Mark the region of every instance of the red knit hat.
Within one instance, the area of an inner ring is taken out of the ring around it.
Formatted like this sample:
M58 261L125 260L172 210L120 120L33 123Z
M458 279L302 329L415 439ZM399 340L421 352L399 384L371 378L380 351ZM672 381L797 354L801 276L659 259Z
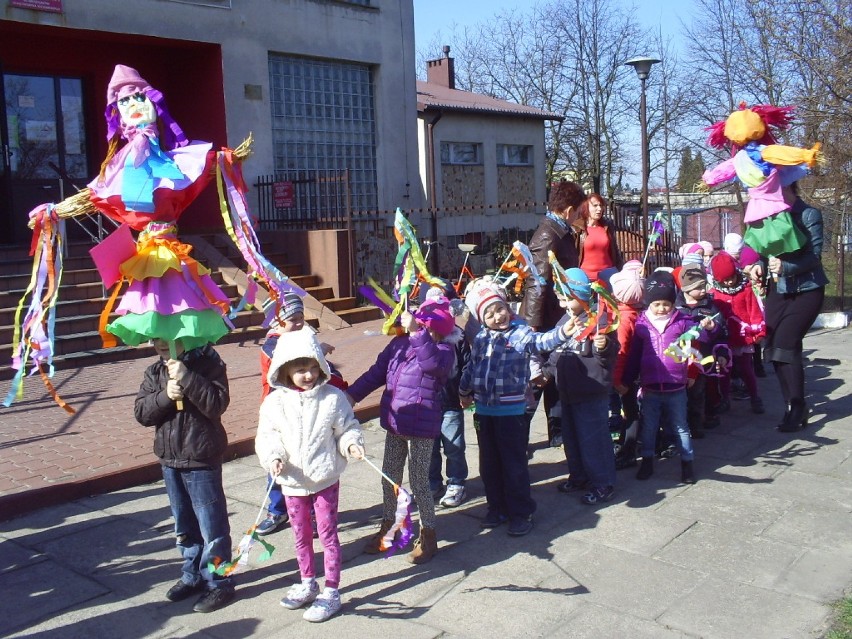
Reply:
M732 256L722 250L711 260L710 265L711 272L715 281L721 282L731 278L736 275L738 270L736 262Z

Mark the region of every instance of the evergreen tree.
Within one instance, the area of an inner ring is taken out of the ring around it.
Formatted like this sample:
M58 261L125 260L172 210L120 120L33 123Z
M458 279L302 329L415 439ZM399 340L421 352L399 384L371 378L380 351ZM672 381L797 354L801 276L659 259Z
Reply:
M682 150L676 186L678 192L693 192L697 184L701 182L701 177L705 169L705 164L700 152L693 156L690 146L685 146Z

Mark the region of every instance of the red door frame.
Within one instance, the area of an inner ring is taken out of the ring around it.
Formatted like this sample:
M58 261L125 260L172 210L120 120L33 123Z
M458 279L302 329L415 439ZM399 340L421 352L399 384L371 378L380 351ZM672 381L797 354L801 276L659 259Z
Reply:
M165 94L170 112L189 138L213 142L215 148L227 145L221 47L215 43L206 43L55 27L0 20L0 67L6 73L60 75L82 78L91 176L95 176L107 151L106 128L104 117L106 89L115 65L123 64L136 68L147 81ZM221 225L214 189L208 189L187 210L180 219L183 230L213 228ZM27 214L16 210L14 214Z

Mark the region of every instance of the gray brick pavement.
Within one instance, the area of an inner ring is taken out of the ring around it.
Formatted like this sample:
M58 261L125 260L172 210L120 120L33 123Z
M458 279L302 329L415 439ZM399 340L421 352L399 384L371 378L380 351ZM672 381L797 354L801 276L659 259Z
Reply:
M336 633L351 637L709 637L819 637L831 612L827 605L852 584L852 444L849 439L852 371L849 330L815 332L806 339L808 386L813 407L812 426L795 438L772 429L781 412L775 378L759 380L769 410L765 416L752 416L746 402L737 402L720 427L696 443L697 485L680 485L677 459L661 461L651 481L635 482L632 470L620 471L616 499L603 507L588 507L554 489L566 469L561 451L543 447L545 424L540 415L534 420L531 470L538 507L534 532L520 540L508 537L503 529L482 532L477 521L484 512L474 433L468 418L471 499L459 508L438 513L439 553L431 563L415 568L398 556L387 559L359 554L365 537L375 529L380 513L379 478L364 464L353 463L344 475L341 502L341 536L344 548L343 614L317 627L277 605L285 589L298 578L289 529L268 538L278 547L270 563L253 563L239 578L238 601L210 616L191 613L192 600L172 605L162 595L180 573L162 481L75 500L0 523L0 544L6 561L0 579L0 634L11 637L210 637L326 637ZM263 492L263 471L252 456L226 464L225 481L235 538L254 521ZM381 459L382 434L373 421L366 424L369 456ZM84 430L79 421L69 430Z

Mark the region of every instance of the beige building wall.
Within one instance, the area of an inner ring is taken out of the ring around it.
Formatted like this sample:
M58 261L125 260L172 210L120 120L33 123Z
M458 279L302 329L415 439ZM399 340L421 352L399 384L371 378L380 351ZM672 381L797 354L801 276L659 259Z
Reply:
M438 209L462 206L483 205L481 210L440 212L438 220L438 236L459 236L474 232L493 233L503 228L534 229L545 211L544 207L500 209L497 205L522 202L544 202L546 198L544 127L540 119L479 113L444 112L433 129L436 169L436 194L435 205ZM482 144L482 165L440 165L440 149L442 142L473 142ZM528 145L533 147L533 167L497 166L497 144ZM426 195L425 207L430 206L429 177L427 147L427 119L421 114L419 118L420 166L422 190Z
M418 181L413 0L372 0L369 7L328 0L153 0L118 2L114 0L63 0L63 14L58 14L7 7L2 19L85 30L146 35L186 41L217 43L221 45L228 142L235 146L251 131L255 137L253 157L244 165L246 182L251 185L258 175L273 174L268 57L270 52L368 64L374 71L378 208L390 209L406 201L411 206L422 206L420 191L414 187ZM192 69L183 68L176 59L175 71L192 83ZM406 182L410 192L406 199Z

